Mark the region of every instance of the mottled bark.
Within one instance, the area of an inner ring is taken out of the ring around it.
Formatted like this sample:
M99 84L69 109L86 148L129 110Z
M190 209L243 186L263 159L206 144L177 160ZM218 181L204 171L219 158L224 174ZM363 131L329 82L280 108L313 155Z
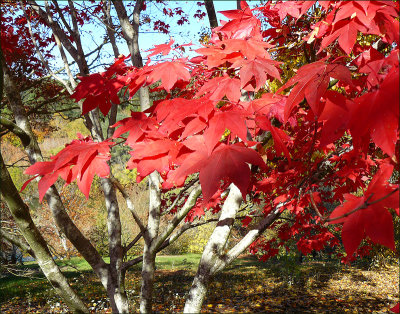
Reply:
M225 254L220 257L214 265L212 269L213 275L221 271L230 264L251 245L276 219L278 219L282 212L283 204L279 204L267 217L263 218L255 228L251 230L231 249Z
M141 313L152 313L152 302L154 279L155 265L156 251L155 242L158 236L161 214L160 216L161 196L159 185L161 184L161 178L157 172L153 172L149 177L149 186L150 196L148 222L146 230L143 235L144 239L143 259L142 270L142 283L140 295L140 309Z
M58 192L54 185L49 188L45 196L57 225L60 229L88 262L102 281L103 285L107 286L108 278L107 280L108 272L107 266L100 255L87 238L80 231L68 215L65 209ZM15 124L21 132L14 133L18 135L23 131L25 135L22 139L25 151L31 163L43 160L40 149L27 117L25 111L20 95L4 62L2 62L2 67L5 79L4 87L9 106L15 118ZM29 142L25 139L26 135L30 138Z
M156 249L153 244L157 237L158 233L160 218L160 210L161 198L159 184L160 186L160 176L155 172L149 176L149 186L150 200L148 224L146 230L143 234L144 240L142 275L142 284L140 296L140 311L147 313L152 311L152 299L154 278ZM140 0L136 1L133 13L133 18L132 23L129 19L123 1L112 0L118 16L124 37L131 55L131 59L133 66L140 68L143 64L138 42L139 32L139 24L140 12L145 0ZM142 112L150 107L150 97L148 87L143 87L139 89L139 98Z
M111 17L111 0L106 0L108 1L104 1L102 8L104 15L102 20L105 26L107 35L111 44L115 58L118 58L120 54L116 41L115 34L116 33ZM113 104L110 111L109 118L107 134L107 138L111 138L114 132L115 128L110 127L116 123L118 104Z
M133 66L139 68L143 67L142 57L140 52L138 39L139 35L139 25L140 11L143 5L144 0L140 0L136 1L133 13L133 18L132 23L129 19L123 2L118 0L112 0L118 16L124 37L126 41L131 55L131 59ZM143 87L139 89L139 98L142 112L150 107L150 99L148 87Z
M44 274L59 295L73 312L88 312L87 308L77 295L69 285L66 279L52 258L45 241L35 225L30 215L28 206L22 200L5 166L2 155L0 153L0 178L1 194L8 206L12 215L22 234L28 243L35 256L38 263Z
M101 185L104 193L108 217L108 229L110 248L110 264L102 274L101 279L103 284L107 290L113 312L122 313L128 312L128 303L124 287L120 287L123 282L121 278L122 253L121 234L121 227L118 204L114 187L110 178L101 178ZM55 37L58 37L58 43L60 50L60 54L63 50L63 46L68 51L78 66L81 75L89 75L89 69L85 57L78 27L76 12L73 1L69 0L68 4L71 14L72 27L69 27L74 39L75 48L58 23L54 21L47 1L45 2L46 12L41 9L34 1L27 1L31 6L46 22L51 28ZM99 117L99 110L96 109L85 115L85 123L95 141L102 141L104 137ZM116 112L115 107L112 114L115 119ZM68 63L64 59L64 63L68 66Z
M231 184L229 194L221 210L221 214L218 222L204 249L199 265L185 304L184 311L186 313L199 313L207 292L207 287L213 275L212 268L218 259L222 256L234 222L235 217L240 207L242 200L242 196L240 190L233 184Z
M101 178L101 184L105 197L107 212L107 222L109 241L110 264L109 271L110 279L107 288L108 294L111 299L111 303L115 302L113 310L114 312L123 313L129 313L129 308L128 301L124 289L122 278L120 277L121 271L123 252L121 237L121 226L118 203L117 204L116 192L110 179Z
M103 2L102 12L103 10L104 15L102 20L106 28L106 32L113 50L114 56L116 59L120 55L118 47L116 43L115 33L116 33L111 17L111 0L107 0Z
M229 234L226 225L225 229L217 230L221 225L229 224L228 220L232 218L236 213L240 205L239 198L240 191L233 191L236 197L230 201L230 211L228 208L224 218L220 217L219 222L204 250L199 266L198 270L193 282L186 301L184 309L184 313L193 313L200 312L205 297L207 292L207 286L214 275L221 271L230 264L254 242L280 215L284 204L280 204L253 229L248 232L244 238L225 254L224 252L225 246L224 241L227 241ZM223 211L226 205L227 199L222 210Z

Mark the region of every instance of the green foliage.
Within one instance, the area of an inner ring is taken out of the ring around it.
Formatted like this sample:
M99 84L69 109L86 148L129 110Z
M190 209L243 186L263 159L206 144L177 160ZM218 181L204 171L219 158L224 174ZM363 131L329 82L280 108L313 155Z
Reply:
M52 120L50 124L55 128L58 129L51 136L56 138L58 137L71 139L71 140L76 138L77 133L81 133L82 135L87 136L89 135L89 132L83 122L83 119L75 119L71 121L68 121L65 117L63 118L62 119L59 115Z
M20 190L23 184L29 177L23 174L24 169L19 167L9 167L8 170L13 181L17 189Z
M22 144L19 138L14 134L10 132L9 132L1 138L1 140L9 143L15 147L22 147Z
M162 251L163 254L173 255L189 253L202 253L204 248L207 243L210 236L213 231L215 224L209 224L203 225L193 229L187 231L183 234L173 243Z

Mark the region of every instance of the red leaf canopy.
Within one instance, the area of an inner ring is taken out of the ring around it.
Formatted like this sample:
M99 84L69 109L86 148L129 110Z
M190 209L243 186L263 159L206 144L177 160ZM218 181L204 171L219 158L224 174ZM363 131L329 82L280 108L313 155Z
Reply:
M69 184L76 179L79 188L84 195L88 198L92 182L95 174L101 177L105 177L109 175L109 167L107 162L110 158L109 152L110 146L114 144L108 141L99 143L92 141L89 137L74 140L56 155L52 157L52 161L37 162L25 170L25 174L42 176L38 184L39 190L39 198L41 202L49 187L55 183L59 176Z
M371 181L367 190L364 196L360 197L350 194L345 194L345 200L344 204L336 208L331 215L329 219L334 219L332 223L343 223L342 234L342 240L348 255L350 258L366 235L374 242L384 245L393 250L395 250L394 236L392 216L386 208L396 208L398 214L399 202L399 195L398 188L387 183L393 171L393 166L389 164L383 164L380 169ZM355 213L347 214L355 210ZM349 216L343 217L345 215Z

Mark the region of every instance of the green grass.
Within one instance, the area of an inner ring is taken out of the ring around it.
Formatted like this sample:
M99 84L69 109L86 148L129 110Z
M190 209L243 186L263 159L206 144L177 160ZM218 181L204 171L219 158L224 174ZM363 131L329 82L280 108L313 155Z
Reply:
M188 253L184 255L168 256L158 256L156 259L156 265L157 269L162 270L196 270L201 256L201 254Z
M398 277L398 267L388 271L363 271L356 267L345 266L333 261L329 262L307 261L299 265L294 258L283 258L266 262L260 262L253 256L239 258L225 270L216 276L210 286L210 291L204 304L204 311L231 312L249 312L291 313L290 309L297 307L296 311L311 313L325 312L329 309L340 312L358 307L358 312L363 313L371 308L378 311L384 309L391 300L387 299L388 294L398 299L398 289L395 283ZM40 271L36 262L29 262L19 268L35 272L32 278L19 277L5 272L0 279L0 311L7 313L60 311L65 308L53 309L52 305L59 304L60 300ZM182 310L186 294L191 284L201 256L199 253L173 256L158 256L156 260L157 271L155 281L154 310L158 312L173 312ZM96 304L91 310L100 312L109 306L104 289L86 261L81 258L72 258L67 261L56 261L72 286L89 306ZM126 277L126 287L133 312L138 308L138 294L140 290L141 263L131 268ZM349 283L348 278L353 278ZM378 283L380 287L374 287Z
M10 298L15 297L24 298L28 293L39 298L54 294L50 285L41 272L37 263L33 261L24 263L24 266L17 266L21 270L35 271L31 278L16 276L10 273L3 275L0 281L0 303L6 302ZM156 270L195 272L199 262L201 254L188 253L183 255L165 256L157 256L156 261ZM81 282L88 281L87 277L93 274L92 270L88 263L81 257L74 257L68 260L58 260L56 261L67 278L71 281L77 280ZM259 261L253 257L248 257L239 259L226 269L231 270L240 266L256 268L266 268L267 264ZM95 285L94 290L103 293L101 285L94 280L90 285ZM130 274L141 270L141 267L141 263L131 268ZM85 288L81 285L77 285L77 289L84 292ZM109 263L109 258L104 258L105 262ZM300 264L298 267L302 267Z
M30 278L17 276L10 273L4 273L2 278L0 280L0 303L6 302L9 298L16 297L24 298L29 293L32 295L37 296L41 295L45 296L49 293L52 294L51 286L41 272L37 263L33 261L24 263L24 266L17 266L18 270L23 270L31 272L34 272ZM187 255L173 256L158 256L156 259L156 266L158 270L196 270L201 254L185 254ZM81 274L86 275L91 274L92 270L90 266L83 258L78 257L74 257L66 261L58 260L56 261L67 278L71 279L78 278ZM141 270L141 263L132 267L132 271ZM104 258L105 262L110 262L108 257Z

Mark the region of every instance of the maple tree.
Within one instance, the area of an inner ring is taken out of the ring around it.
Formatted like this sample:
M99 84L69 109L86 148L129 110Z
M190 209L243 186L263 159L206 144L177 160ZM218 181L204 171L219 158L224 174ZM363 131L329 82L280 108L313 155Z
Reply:
M116 189L121 192L141 232L137 237L145 240L143 256L123 262L121 257L130 249L121 247L120 238L110 242L110 264L78 249L84 239L72 242L95 270L112 300L113 312L129 311L123 284L124 273L135 263L142 262L141 312L151 312L156 253L186 230L205 220L206 211L216 215L218 222L205 248L186 301L184 312L199 312L210 280L248 248L265 259L276 255L289 239L296 238L298 248L303 254L340 244L329 225L333 224L340 230L347 263L367 250L359 245L363 239L394 249L393 215L399 215L399 189L391 178L394 171L399 171L399 3L386 1L321 1L270 1L252 8L243 0L239 9L221 12L229 21L221 21L221 26L214 27L209 41L196 51L197 57L185 58L173 40L149 50L148 61L143 66L137 44L137 21L130 26L127 12L121 2L113 1L131 56L115 55L116 59L104 72L90 74L79 50L69 46L67 37L63 44L79 65L79 83L70 85L71 97L80 104L93 138L78 138L48 161L37 161L25 171L40 178L38 186L40 199L50 197L52 186L59 177L68 184L75 180L87 198L96 173L100 178L109 212L110 235L120 232ZM136 214L128 195L110 171L109 162L112 147L124 144L131 149L127 169L138 169L137 181L149 180L151 198L147 226ZM132 112L131 116L117 122L116 113L122 96L131 98L140 94L143 112ZM230 248L226 244L235 221L240 219L247 232L239 242ZM33 13L48 23L58 37L62 34L34 2L28 1ZM110 117L109 129L105 137L96 122L100 114ZM162 92L163 98L146 104L145 95L149 88L153 92ZM165 229L160 231L160 216L165 212L173 215ZM274 228L279 236L271 239L262 236L266 228ZM144 1L136 1L133 16L140 16ZM75 25L71 32L79 49L79 33ZM4 126L23 136L19 129L5 122ZM181 191L173 198L167 192L177 188ZM158 54L163 54L163 61L151 61ZM280 219L283 214L290 216L290 220ZM248 206L244 216L238 215Z

